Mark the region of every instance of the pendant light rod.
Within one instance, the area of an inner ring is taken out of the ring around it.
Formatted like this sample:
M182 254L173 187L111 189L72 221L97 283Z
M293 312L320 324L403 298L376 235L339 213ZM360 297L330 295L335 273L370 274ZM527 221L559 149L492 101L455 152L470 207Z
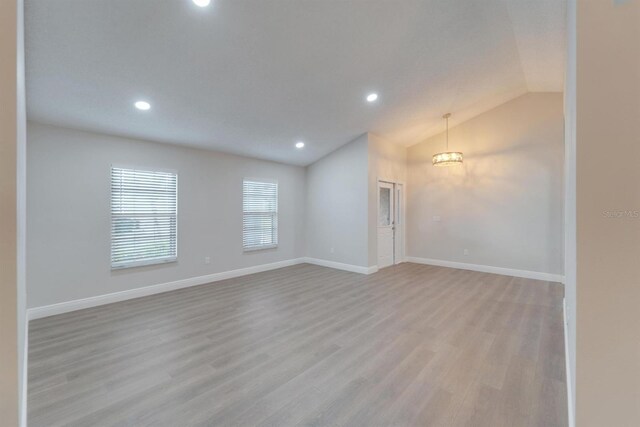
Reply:
M451 113L447 113L443 115L443 117L446 121L446 151L449 151L449 126L448 121L451 115Z

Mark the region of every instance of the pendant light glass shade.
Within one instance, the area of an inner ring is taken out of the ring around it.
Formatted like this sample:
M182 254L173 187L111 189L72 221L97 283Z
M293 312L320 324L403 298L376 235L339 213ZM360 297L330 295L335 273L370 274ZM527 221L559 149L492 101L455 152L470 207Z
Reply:
M442 117L446 120L446 140L447 144L446 151L435 154L432 158L432 162L434 166L448 166L462 164L463 162L463 152L455 152L449 151L448 144L449 139L448 130L448 120L451 115L449 112Z
M458 164L463 164L463 152L441 152L443 153L438 153L433 156L432 160L433 166L446 166Z

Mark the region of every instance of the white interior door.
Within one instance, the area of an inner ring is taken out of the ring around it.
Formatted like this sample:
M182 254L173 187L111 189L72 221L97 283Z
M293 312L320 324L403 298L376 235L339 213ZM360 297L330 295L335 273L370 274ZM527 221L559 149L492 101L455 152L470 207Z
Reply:
M404 188L403 184L396 183L395 186L395 195L394 202L395 206L394 213L394 264L398 264L404 261L404 250L405 246L404 239Z
M394 264L394 227L395 205L394 200L395 196L394 185L390 183L383 182L379 182L378 189L378 268L383 268Z

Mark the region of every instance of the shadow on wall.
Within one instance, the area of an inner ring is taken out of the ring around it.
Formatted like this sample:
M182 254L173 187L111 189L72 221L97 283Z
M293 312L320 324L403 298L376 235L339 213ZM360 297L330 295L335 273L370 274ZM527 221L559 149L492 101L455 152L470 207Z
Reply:
M425 153L419 157L415 156L410 160L410 165L414 168L421 171L417 177L422 181L435 186L421 189L425 191L432 191L436 188L442 190L444 195L449 195L453 191L462 189L474 191L477 196L485 194L497 196L505 192L519 194L529 188L523 186L524 182L519 182L513 179L517 175L551 176L553 167L549 163L549 156L545 151L545 147L538 144L526 144L498 150L487 150L470 153L465 149L464 154L464 163L461 165L438 167L432 165L432 155ZM562 158L558 158L557 163L562 165ZM495 203L500 204L503 198L499 198ZM433 148L433 155L440 150Z
M412 196L410 212L414 213L413 225L418 227L421 238L440 248L427 251L428 255L411 255L472 262L466 258L459 258L465 248L477 255L473 261L477 263L538 271L560 272L561 259L556 252L547 250L555 233L561 233L562 201L562 143L526 137L529 128L519 129L525 136L509 140L499 135L485 134L481 137L468 138L462 143L453 136L450 141L450 149L464 151L464 164L459 166L438 167L432 166L432 155L444 149L444 142L424 143L412 150L409 157L410 189ZM528 265L518 262L532 252L543 258ZM502 253L499 261L486 254L491 251ZM532 233L545 237L530 239ZM418 246L418 251L426 247L421 242Z

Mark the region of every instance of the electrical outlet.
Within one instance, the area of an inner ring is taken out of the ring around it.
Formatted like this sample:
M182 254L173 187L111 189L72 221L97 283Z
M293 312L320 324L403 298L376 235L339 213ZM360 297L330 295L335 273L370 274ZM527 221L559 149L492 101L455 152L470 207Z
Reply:
M205 265L206 264L210 264L211 262L211 258L208 256L204 258Z
M433 216L433 221L435 222L439 222L441 221L441 217L436 215L437 216Z
M464 249L463 253L465 254L463 255L469 255L469 251L468 249Z

